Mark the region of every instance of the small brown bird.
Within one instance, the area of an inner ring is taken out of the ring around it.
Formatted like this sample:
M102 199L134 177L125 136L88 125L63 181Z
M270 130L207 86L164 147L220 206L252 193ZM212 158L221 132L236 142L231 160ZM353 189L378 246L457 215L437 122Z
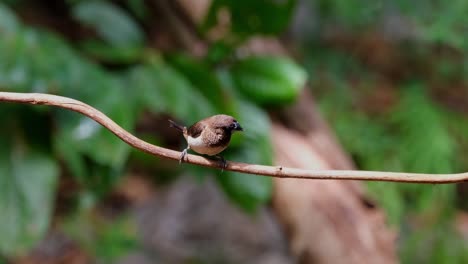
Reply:
M182 131L184 137L188 143L188 147L183 150L179 161L182 162L188 151L190 149L198 153L212 156L216 156L220 158L224 169L226 166L226 162L222 156L218 155L221 152L226 149L230 142L232 133L236 131L243 131L243 129L237 121L232 116L226 115L215 115L204 119L194 124L188 128L180 125L169 119L170 126Z

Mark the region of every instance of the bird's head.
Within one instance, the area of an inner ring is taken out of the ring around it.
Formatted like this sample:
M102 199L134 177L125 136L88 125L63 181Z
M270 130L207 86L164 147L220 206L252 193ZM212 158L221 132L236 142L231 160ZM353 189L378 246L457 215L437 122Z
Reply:
M214 117L216 125L216 126L230 132L239 131L243 131L243 129L236 119L235 120L232 116L224 115L218 115Z
M236 120L232 120L234 121L229 125L229 129L232 131L243 131L243 129L240 125Z

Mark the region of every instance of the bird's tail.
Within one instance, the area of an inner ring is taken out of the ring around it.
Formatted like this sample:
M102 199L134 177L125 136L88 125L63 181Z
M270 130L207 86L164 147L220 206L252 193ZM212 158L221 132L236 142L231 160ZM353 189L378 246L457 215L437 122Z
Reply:
M182 133L184 130L184 126L182 126L178 124L171 120L168 120L170 124L170 127L173 127L181 131Z

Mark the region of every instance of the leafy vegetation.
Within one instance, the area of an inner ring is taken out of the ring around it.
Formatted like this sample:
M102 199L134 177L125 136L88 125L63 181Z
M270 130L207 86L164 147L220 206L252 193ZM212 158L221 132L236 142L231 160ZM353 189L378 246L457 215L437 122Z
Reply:
M322 110L332 124L342 143L361 169L392 171L405 171L427 173L454 173L468 170L466 158L468 145L465 139L468 120L465 107L467 98L468 80L465 73L468 68L468 46L464 15L468 10L466 2L458 1L448 6L439 1L428 3L405 3L399 1L387 7L382 0L375 2L367 9L367 1L319 1L319 12L317 35L305 42L314 47L305 50L307 68L314 73L311 77ZM403 263L464 263L467 259L467 243L457 229L461 223L456 220L465 207L458 202L466 200L466 193L457 185L428 185L373 182L368 184L368 189L375 201L386 209L390 223L400 229L400 255ZM347 33L348 39L326 35L331 24ZM386 24L391 22L402 25L393 27L401 32L385 31Z
M157 47L150 29L153 22L147 3L141 0L113 1L77 0L65 1L44 13L32 15L24 9L34 1L10 0L0 3L0 91L54 93L81 100L99 109L127 130L136 133L141 117L169 115L187 124L221 111L236 116L248 132L237 136L226 154L227 159L266 164L271 164L270 121L263 107L277 107L293 102L302 88L307 76L324 114L331 123L342 143L361 169L439 173L468 171L468 123L467 110L468 43L466 21L468 1L395 2L355 0L350 1L322 0L309 2L264 0L213 0L199 33L204 38L216 31L220 14L227 14L230 22L222 33L206 43L207 53L202 57ZM90 213L91 208L110 191L135 160L145 159L95 122L75 113L53 108L1 104L0 160L0 255L11 257L26 253L43 237L54 216L54 201L61 178L71 178L79 184L74 218L63 222L63 228L90 252L107 261L112 261L123 251L137 247L134 232L125 218L107 228ZM369 192L377 203L386 209L390 223L400 230L399 248L402 263L465 263L468 258L467 244L455 227L457 215L468 207L462 185L421 185L372 182L368 184ZM301 52L305 70L286 57L260 56L242 57L235 51L243 42L256 35L279 35L292 24L298 40L303 40ZM218 183L233 202L250 212L269 200L271 193L271 180L265 177L252 177L230 172L216 173ZM183 166L193 174L205 175L214 171ZM309 12L304 22L294 16L294 10ZM156 134L144 135L151 142L166 143ZM44 16L59 19L60 27L44 20ZM137 166L154 166L159 163L153 159ZM30 6L39 12L47 0ZM161 169L156 175L178 173Z
M204 58L198 59L187 54L163 52L146 47L146 36L141 24L145 23L143 10L137 0L129 2L130 12L110 1L69 1L66 6L74 23L93 32L73 44L67 36L21 22L14 11L20 13L27 1L12 1L11 5L0 4L0 84L2 91L54 93L81 100L99 109L127 130L134 132L139 118L145 113L168 114L189 124L215 113L226 113L236 116L249 133L236 137L226 157L233 160L270 164L272 159L268 116L260 106L264 104L286 104L296 98L306 79L304 70L289 59L269 56L238 58L229 49L213 62L212 51ZM22 254L32 247L43 235L49 226L59 174L74 178L82 188L77 197L80 205L75 209L86 212L80 207L93 208L88 203L105 196L126 171L131 149L112 134L93 121L76 113L45 107L35 107L1 104L0 109L2 123L8 128L1 131L2 147L0 151L0 212L5 216L0 221L0 252L8 256ZM271 179L264 177L253 178L237 173L225 172L217 178L228 196L241 207L252 212L260 205L268 201L271 195ZM104 232L97 251L105 259L112 259L118 252L101 249L121 235ZM234 25L234 31L242 30L244 37L265 30L273 34L287 25L285 20L274 28L256 27L244 31L241 25ZM247 69L255 70L264 85L257 89L245 83L255 77ZM86 238L80 238L78 232L77 237L88 249L93 247ZM269 16L256 19L266 26ZM86 222L79 222L74 227L87 226ZM128 236L123 235L123 241L133 241ZM282 6L274 8L282 14ZM216 66L226 61L224 68ZM269 88L268 83L279 83ZM256 148L247 147L255 142ZM214 26L207 23L206 30ZM204 175L214 171L204 170ZM107 67L107 63L118 67ZM289 3L285 9L292 9ZM123 247L131 243L123 242ZM245 2L242 11L247 7Z

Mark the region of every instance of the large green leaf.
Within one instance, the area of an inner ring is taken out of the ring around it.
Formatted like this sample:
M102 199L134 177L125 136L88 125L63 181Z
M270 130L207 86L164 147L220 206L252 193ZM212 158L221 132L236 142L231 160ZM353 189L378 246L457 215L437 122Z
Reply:
M157 59L155 59L147 65L135 68L129 74L129 85L135 89L140 103L146 108L154 112L166 112L178 117L189 122L194 122L211 115L215 112L212 104L181 74L170 66Z
M104 1L82 1L73 6L73 14L76 19L94 29L100 37L100 39L85 39L80 43L80 47L90 56L101 61L113 63L131 63L140 58L143 51L142 46L144 38L144 34L138 25L126 11L114 5L113 3Z
M52 34L28 28L17 27L19 28L10 34L4 34L0 40L0 77L0 86L8 90L20 92L34 92L59 93L62 89L78 85L85 85L87 80L81 78L82 72L88 70L88 66L84 67L82 61L68 46L64 41Z
M48 227L53 205L54 194L58 173L58 166L52 158L44 154L27 147L20 141L13 138L13 134L1 133L0 138L0 187L0 249L2 253L10 255L17 254L25 251L34 245L43 235Z
M56 93L84 101L100 110L126 129L132 130L135 120L134 102L131 89L124 87L120 80L98 66L83 59L75 52L61 39L49 33L27 28L22 28L0 40L0 86L12 91L25 92L37 92ZM93 162L115 169L122 168L129 152L129 147L114 135L87 117L61 109L54 109L54 120L57 124L54 137L55 150L61 155L74 176L84 177L86 173L84 166L84 156L90 157Z
M101 38L102 38L110 44L117 46L129 46L137 44L138 45L142 44L144 36L138 25L123 9L121 9L110 2L104 1L81 1L72 8L73 16L81 22L94 28Z
M256 57L250 57L239 62L232 68L233 79L238 89L251 100L257 103L267 105L288 103L293 101L298 95L305 83L307 75L303 69L292 61L283 57L258 56Z

